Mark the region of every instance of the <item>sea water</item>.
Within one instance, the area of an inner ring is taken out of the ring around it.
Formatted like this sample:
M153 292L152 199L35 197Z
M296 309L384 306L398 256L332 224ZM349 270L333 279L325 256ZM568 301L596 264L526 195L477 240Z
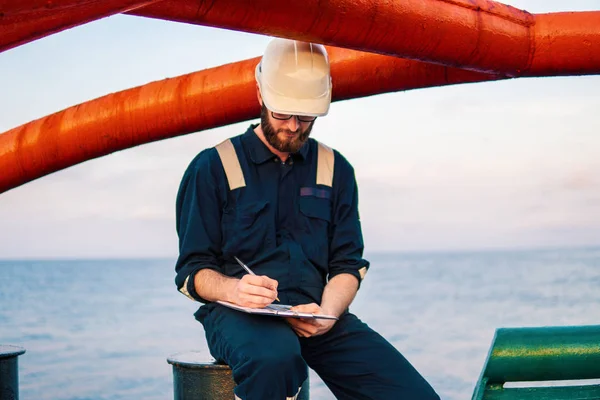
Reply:
M164 400L173 398L172 369L165 359L171 354L192 350L208 353L202 327L192 317L197 305L177 292L174 283L174 259L130 259L126 260L42 260L0 261L0 343L25 347L27 352L19 358L20 396L22 400L116 400L127 399ZM390 341L427 379L444 400L469 400L482 368L496 328L502 327L600 324L600 248L581 249L445 253L379 253L367 254L372 266L350 310ZM311 372L311 400L323 400L335 398L321 380Z

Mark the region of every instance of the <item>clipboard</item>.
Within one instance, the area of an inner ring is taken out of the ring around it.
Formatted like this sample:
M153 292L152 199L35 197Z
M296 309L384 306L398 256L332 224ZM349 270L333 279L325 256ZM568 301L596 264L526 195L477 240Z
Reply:
M216 303L235 310L247 313L254 314L271 316L289 318L308 318L321 319L338 320L338 318L332 315L320 314L316 314L292 311L289 309L293 306L289 305L271 304L263 308L254 308L244 307L224 301L217 301Z

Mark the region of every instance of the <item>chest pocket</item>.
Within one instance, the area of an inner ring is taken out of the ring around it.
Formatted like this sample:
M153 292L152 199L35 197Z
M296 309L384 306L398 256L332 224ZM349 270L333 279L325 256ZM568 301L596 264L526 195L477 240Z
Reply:
M302 235L304 239L301 243L304 251L308 258L319 265L328 265L329 243L329 233L332 215L332 204L330 199L311 196L299 196L299 206L302 228L306 235Z
M272 223L269 220L269 214L270 204L266 201L258 201L251 203L240 205L224 210L222 220L223 243L222 244L223 254L230 257L235 256L248 260L254 259L258 251L262 251L265 247L270 245L273 241Z

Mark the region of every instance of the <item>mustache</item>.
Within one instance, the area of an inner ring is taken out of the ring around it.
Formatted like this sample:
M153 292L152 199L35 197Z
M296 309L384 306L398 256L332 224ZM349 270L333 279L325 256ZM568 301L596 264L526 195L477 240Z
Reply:
M294 134L301 133L300 129L299 128L295 131L291 131L291 130L283 128L281 128L277 130L277 133L281 133Z

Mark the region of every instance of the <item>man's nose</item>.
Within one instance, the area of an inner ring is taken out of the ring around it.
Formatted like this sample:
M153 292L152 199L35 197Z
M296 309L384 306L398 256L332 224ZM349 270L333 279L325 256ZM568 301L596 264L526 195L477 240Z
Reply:
M293 115L292 116L288 121L288 125L289 129L293 132L297 131L300 126L300 123L297 116Z

